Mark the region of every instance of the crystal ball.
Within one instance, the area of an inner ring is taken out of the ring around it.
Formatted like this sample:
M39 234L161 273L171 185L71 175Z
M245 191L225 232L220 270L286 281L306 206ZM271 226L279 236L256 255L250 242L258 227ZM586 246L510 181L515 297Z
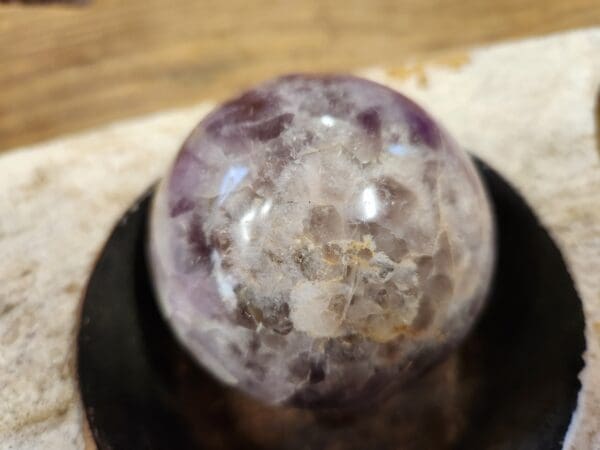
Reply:
M181 343L199 363L220 380L270 404L333 408L357 405L413 378L452 350L468 332L482 306L490 283L494 257L494 228L488 198L472 162L440 124L414 102L390 88L352 76L322 75L289 75L264 83L217 107L200 122L185 142L155 194L150 222L149 258L152 276L161 311Z

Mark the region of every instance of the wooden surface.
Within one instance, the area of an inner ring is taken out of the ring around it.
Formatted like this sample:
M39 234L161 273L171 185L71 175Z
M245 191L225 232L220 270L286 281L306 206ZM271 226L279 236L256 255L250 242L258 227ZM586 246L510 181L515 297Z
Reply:
M0 151L125 117L193 103L206 98L219 98L265 77L284 72L304 70L345 70L372 65L394 66L412 57L424 56L450 48L470 46L504 39L600 24L600 2L596 0L346 0L277 0L94 0L85 7L0 5Z

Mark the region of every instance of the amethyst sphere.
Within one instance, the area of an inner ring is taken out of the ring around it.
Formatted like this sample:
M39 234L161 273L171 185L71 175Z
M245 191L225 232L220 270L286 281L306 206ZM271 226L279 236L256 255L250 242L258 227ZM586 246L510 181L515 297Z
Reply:
M489 284L493 263L493 225L487 197L472 163L445 130L414 102L387 87L352 76L318 76L294 75L267 82L218 107L197 126L185 143L155 196L151 220L150 254L152 275L162 312L180 341L202 365L221 380L271 404L335 407L355 404L418 373L452 348L468 331L481 307Z

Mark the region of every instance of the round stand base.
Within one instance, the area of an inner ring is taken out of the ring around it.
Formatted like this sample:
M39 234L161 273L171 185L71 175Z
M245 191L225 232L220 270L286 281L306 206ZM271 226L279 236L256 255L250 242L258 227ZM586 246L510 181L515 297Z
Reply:
M146 227L150 192L126 213L111 235L93 271L84 300L78 350L79 381L87 418L98 449L333 449L337 450L394 449L532 449L547 450L560 449L576 403L585 342L582 306L559 250L520 196L497 174L478 161L477 165L491 195L497 221L498 256L494 285L488 304L474 331L454 354L375 408L337 415L266 406L218 383L193 361L177 343L159 313L148 277L145 258Z

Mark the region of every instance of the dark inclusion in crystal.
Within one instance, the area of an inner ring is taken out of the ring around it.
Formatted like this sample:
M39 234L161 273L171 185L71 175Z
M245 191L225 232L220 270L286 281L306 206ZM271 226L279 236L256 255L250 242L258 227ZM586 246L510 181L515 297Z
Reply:
M191 133L156 196L152 215L150 249L153 277L163 313L181 341L201 364L223 381L268 402L330 407L353 404L419 373L455 345L466 334L479 311L488 287L493 264L493 227L488 202L479 179L469 159L443 129L423 109L399 93L373 82L348 76L317 76L292 75L263 84L214 110Z

